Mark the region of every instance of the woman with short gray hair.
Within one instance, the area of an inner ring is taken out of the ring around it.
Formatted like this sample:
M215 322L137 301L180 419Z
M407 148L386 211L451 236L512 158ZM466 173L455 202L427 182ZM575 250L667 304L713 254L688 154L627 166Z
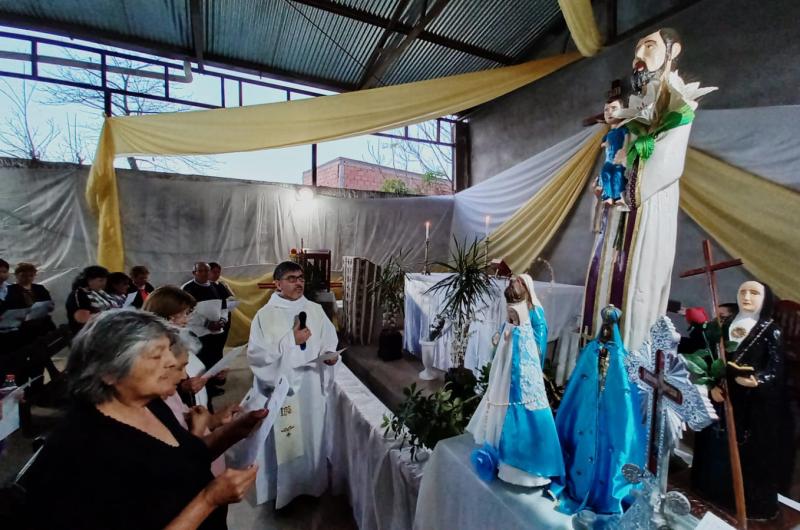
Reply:
M204 440L194 436L181 427L161 397L174 387L175 356L170 349L177 337L175 329L159 317L142 311L121 309L107 311L95 316L74 339L67 370L74 406L62 423L47 440L41 453L20 484L26 489L32 527L44 530L110 530L114 529L147 530L225 530L227 504L240 501L255 479L256 469L228 470L216 479L210 472L210 462L235 441L248 433L267 414L249 415L238 427Z

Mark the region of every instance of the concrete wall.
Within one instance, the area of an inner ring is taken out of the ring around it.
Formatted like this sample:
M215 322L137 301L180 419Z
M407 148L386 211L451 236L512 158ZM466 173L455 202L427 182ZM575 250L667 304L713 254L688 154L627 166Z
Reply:
M789 0L758 2L743 0L703 0L663 21L651 30L664 26L675 27L684 38L684 49L678 67L686 80L701 80L703 85L719 86L720 90L704 98L702 108L737 108L800 103L800 61L800 43L796 21L800 19L800 3ZM644 31L608 48L596 57L575 63L544 79L481 107L469 117L471 140L471 184L478 183L579 131L582 119L602 110L602 103L611 80L628 76L635 41L649 31ZM553 264L559 282L583 284L592 238L590 227L592 200L587 189L559 235L543 254ZM701 265L700 242L706 235L681 212L679 219L679 242L675 270L679 271ZM706 290L701 279L674 279L672 296L693 304L700 304L706 299ZM746 277L744 271L727 271L719 275L724 299L732 298L739 282ZM716 247L718 260L728 257Z

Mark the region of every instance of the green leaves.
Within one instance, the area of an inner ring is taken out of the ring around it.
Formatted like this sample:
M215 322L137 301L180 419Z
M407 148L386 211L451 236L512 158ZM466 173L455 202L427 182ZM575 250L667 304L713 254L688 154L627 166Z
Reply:
M709 386L709 387L716 386L721 378L725 377L725 365L721 359L716 358L710 349L703 349L691 354L681 354L685 361L687 368L693 376L692 378L694 383Z
M379 297L383 310L390 317L384 319L384 328L395 328L401 319L404 308L404 283L407 272L404 260L404 251L401 249L397 256L392 256L381 268L377 279L369 285L369 294Z
M449 262L437 262L436 264L451 274L438 282L425 292L426 294L443 293L444 303L440 315L451 321L453 325L454 336L459 344L454 344L454 350L458 347L465 348L470 325L478 308L481 303L488 303L491 294L490 285L491 280L485 269L486 257L481 243L476 237L470 245L465 241L461 244L454 236L454 243ZM459 357L460 352L454 351L454 362L458 367L462 365L463 359Z
M407 442L410 446L413 459L420 447L434 448L439 440L462 434L477 405L477 395L466 399L454 396L448 382L441 389L425 396L415 383L403 389L405 398L394 415L383 417L384 436L391 434L401 440L401 449Z

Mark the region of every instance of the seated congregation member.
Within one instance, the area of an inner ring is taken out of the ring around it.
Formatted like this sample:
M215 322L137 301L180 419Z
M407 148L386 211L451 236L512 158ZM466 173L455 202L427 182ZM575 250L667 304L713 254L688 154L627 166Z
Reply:
M119 308L123 307L128 294L131 283L130 278L125 273L119 272L113 272L108 275L105 291L108 296L114 301L115 307Z
M10 267L8 262L0 258L0 304L4 301L7 293L7 289L9 284L7 280L8 280Z
M255 479L256 466L241 470L228 469L217 479L211 474L210 463L231 445L249 433L266 415L265 410L244 415L244 420L202 439L193 435L180 425L162 398L174 385L173 371L176 361L170 347L176 339L175 331L161 318L146 312L123 309L107 311L91 319L74 340L66 368L74 406L46 442L40 454L22 480L32 529L41 530L221 530L226 528L226 504L240 501Z
M85 268L73 282L72 290L66 301L66 309L69 325L73 334L77 334L88 321L92 315L115 307L114 302L104 291L109 273L104 267L94 265Z
M149 295L142 308L163 318L178 328L186 328L189 318L196 304L194 297L187 292L175 286L167 285L158 288ZM186 372L189 377L179 382L179 388L181 395L186 397L190 405L200 405L207 408L209 403L207 391L205 387L207 380L200 375L206 370L204 363L197 356L199 349L189 351Z
M181 425L195 436L202 437L209 436L211 432L228 425L234 420L234 416L242 409L236 404L230 406L215 414L211 414L206 407L199 405L189 407L181 399L178 393L178 385L182 382L187 380L186 368L189 361L189 356L195 354L201 347L199 340L185 328L179 331L178 337L172 348L176 361L173 371L173 384L168 394L162 397ZM220 455L211 464L212 473L216 476L220 476L225 470L225 462L224 455ZM237 417L236 421L241 421L241 418Z
M5 298L0 304L0 311L30 308L37 302L51 302L52 298L48 290L42 285L34 283L37 272L36 268L33 264L23 262L17 265L14 271L16 283L8 285ZM48 315L39 319L24 321L16 331L2 334L2 339L5 343L4 348L7 352L15 351L28 345L37 339L56 329L51 317ZM18 385L25 382L30 378L43 374L43 366L30 366L26 364L22 366L15 366L14 371Z
M150 271L144 266L138 265L131 268L130 275L131 283L128 290L128 293L138 293L131 305L136 308L141 308L148 297L155 289L149 282Z
M281 508L300 495L320 496L328 486L328 468L327 459L330 453L330 426L332 409L328 404L337 358L320 361L318 355L336 350L338 340L335 328L320 305L304 298L304 270L295 262L283 262L276 267L273 275L276 285L276 291L265 306L258 311L252 322L247 353L249 364L255 376L254 389L267 394L273 390L281 376L286 377L293 393L284 403L273 433L279 431L281 425L296 426L300 436L288 437L269 434L265 440L248 439L245 443L266 444L262 467L269 470L268 475L259 479L256 486L257 502L262 503L275 498L276 508ZM301 313L305 314L306 326L301 329L299 318ZM279 459L278 455L300 455L292 459Z

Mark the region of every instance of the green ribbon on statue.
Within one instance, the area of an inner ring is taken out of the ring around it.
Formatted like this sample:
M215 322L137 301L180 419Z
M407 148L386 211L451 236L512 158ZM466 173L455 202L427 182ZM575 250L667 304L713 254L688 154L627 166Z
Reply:
M646 160L650 158L654 152L655 146L656 136L661 133L674 128L691 123L695 116L694 112L688 105L684 105L680 110L674 111L668 113L656 128L650 131L642 124L633 121L626 124L629 130L638 137L629 146L627 154L627 167L632 167L637 157L641 160Z

